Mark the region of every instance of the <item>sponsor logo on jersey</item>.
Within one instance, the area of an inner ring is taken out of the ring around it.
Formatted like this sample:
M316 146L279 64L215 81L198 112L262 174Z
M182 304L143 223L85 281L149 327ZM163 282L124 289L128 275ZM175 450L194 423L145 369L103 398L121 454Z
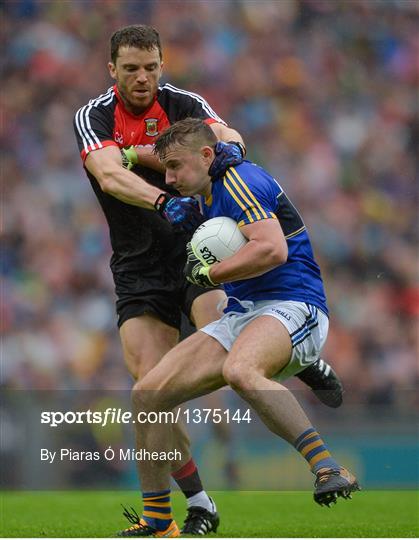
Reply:
M124 143L123 136L120 132L116 131L115 130L114 139L118 144L119 144L123 145Z
M157 125L158 119L154 118L149 118L144 120L146 125L146 135L150 136L154 136L158 135L158 127Z

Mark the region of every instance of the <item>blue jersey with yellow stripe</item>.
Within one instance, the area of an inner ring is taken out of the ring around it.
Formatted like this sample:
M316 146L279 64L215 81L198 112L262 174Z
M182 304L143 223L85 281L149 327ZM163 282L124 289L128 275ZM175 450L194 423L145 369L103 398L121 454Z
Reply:
M207 219L219 216L226 216L232 218L241 226L265 219L275 218L279 220L288 245L288 257L287 262L260 276L224 284L226 294L230 297L235 297L241 300L291 300L305 302L316 306L328 315L328 311L324 289L319 267L315 261L308 233L301 217L277 181L262 168L248 161L244 161L241 165L229 168L225 176L213 182L211 197L203 202L203 212ZM227 311L238 308L238 303L230 299Z

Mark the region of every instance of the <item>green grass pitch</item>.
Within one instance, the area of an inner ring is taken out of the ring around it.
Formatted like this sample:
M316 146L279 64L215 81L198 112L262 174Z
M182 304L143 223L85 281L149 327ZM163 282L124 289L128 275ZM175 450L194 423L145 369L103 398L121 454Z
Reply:
M313 502L311 492L212 492L218 506L221 522L217 535L209 535L214 537L417 537L419 532L419 508L418 491L362 491L354 494L353 499L348 501L341 499L332 508L320 507ZM129 525L121 513L120 503L139 509L139 497L135 492L75 491L51 492L1 492L1 531L3 537L109 537ZM183 522L185 502L181 494L175 493L173 497L174 513L179 525Z

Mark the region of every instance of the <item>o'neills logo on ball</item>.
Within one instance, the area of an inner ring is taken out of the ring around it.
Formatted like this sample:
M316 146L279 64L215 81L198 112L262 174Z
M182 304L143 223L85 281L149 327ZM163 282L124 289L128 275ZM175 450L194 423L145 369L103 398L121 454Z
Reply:
M145 119L146 129L146 134L149 136L156 136L158 133L158 129L157 125L158 119L154 118L147 118L149 119Z

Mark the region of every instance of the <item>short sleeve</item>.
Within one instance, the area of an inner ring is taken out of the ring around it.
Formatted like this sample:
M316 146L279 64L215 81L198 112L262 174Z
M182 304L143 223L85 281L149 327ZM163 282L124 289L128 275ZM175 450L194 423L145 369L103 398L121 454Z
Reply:
M95 105L94 102L80 108L75 115L73 123L76 138L83 162L91 151L99 149L109 145L118 146L113 137L113 116L112 111L99 104Z
M204 98L198 94L177 88L170 84L165 84L159 98L168 114L169 119L171 123L190 117L203 119L207 124L216 123L227 125L225 121L219 117Z
M259 169L249 164L244 167L240 167L240 173L236 167L230 167L227 172L223 180L224 196L224 205L229 217L232 217L241 226L249 224L266 219L277 218L275 213L278 203L274 185L260 174Z

